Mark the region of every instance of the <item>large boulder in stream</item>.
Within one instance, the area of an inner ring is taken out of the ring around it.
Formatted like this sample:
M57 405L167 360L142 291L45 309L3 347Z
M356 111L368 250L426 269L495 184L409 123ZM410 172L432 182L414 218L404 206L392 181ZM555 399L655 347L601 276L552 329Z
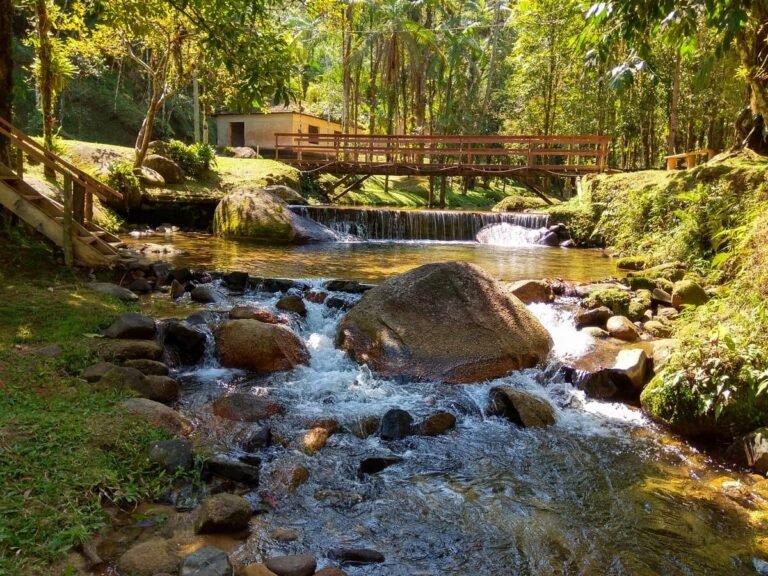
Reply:
M267 243L282 244L303 244L335 241L339 238L332 230L314 221L296 214L290 209L285 201L263 189L255 188L245 188L234 191L223 198L215 210L213 228L215 234L226 237L247 238Z
M356 306L345 316L338 328L336 343L358 362L365 363L385 376L440 381L459 384L485 381L503 376L514 370L531 367L546 358L553 344L548 332L519 299L505 293L502 287L477 266L459 261L425 265L390 279L367 292Z
M217 353L221 364L226 367L247 369L262 373L269 373L288 370L300 364L307 364L309 360L309 353L303 342L289 329L280 325L268 324L255 320L228 320L221 323L215 330Z

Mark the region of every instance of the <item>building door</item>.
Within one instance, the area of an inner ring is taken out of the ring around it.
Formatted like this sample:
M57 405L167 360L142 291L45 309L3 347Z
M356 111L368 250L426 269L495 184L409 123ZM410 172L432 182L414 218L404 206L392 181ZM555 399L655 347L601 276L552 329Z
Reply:
M231 147L241 147L245 146L245 137L244 122L230 122L230 141L229 143Z
M319 127L310 125L308 127L309 138L308 136L308 142L311 144L320 144L319 133Z

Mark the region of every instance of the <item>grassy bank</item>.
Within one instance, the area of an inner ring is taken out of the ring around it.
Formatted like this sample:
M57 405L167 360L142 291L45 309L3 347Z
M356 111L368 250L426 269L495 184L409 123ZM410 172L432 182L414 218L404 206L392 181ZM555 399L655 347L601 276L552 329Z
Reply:
M150 469L146 449L150 441L163 437L165 433L122 415L114 405L130 393L81 382L76 376L92 359L82 342L85 334L96 332L129 306L83 289L81 279L52 260L49 249L19 233L16 228L0 225L0 407L0 546L0 574L18 575L56 574L66 570L65 554L75 545L85 542L109 520L103 505L126 505L156 494L167 487L168 480ZM61 349L55 357L46 357L53 345Z
M680 348L642 394L642 404L650 414L685 435L725 441L768 423L768 340L763 336L768 330L768 311L765 298L768 293L768 217L768 160L749 153L725 154L705 165L683 172L653 171L595 177L585 183L583 197L549 210L558 218L568 221L570 230L582 243L605 243L619 256L636 258L643 268L677 260L687 265L687 276L708 286L715 297L702 307L686 311L676 325Z

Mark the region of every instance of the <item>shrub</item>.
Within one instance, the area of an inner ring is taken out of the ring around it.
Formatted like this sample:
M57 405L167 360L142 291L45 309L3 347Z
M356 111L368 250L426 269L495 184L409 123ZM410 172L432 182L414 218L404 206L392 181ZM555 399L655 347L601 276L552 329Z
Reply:
M531 209L540 209L548 206L544 200L537 197L516 195L506 197L495 205L493 209L494 212L520 212Z
M170 140L166 147L167 155L179 165L184 171L186 175L194 179L200 179L215 161L215 149L210 145L200 143L196 143L189 146L178 140Z

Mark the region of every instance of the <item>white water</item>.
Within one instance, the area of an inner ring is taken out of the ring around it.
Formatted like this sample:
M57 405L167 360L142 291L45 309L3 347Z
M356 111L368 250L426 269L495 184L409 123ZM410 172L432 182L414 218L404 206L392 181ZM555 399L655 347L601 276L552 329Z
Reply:
M477 242L483 244L507 247L518 247L536 245L544 234L541 229L532 229L504 222L506 223L493 224L485 227L478 232L476 238Z

